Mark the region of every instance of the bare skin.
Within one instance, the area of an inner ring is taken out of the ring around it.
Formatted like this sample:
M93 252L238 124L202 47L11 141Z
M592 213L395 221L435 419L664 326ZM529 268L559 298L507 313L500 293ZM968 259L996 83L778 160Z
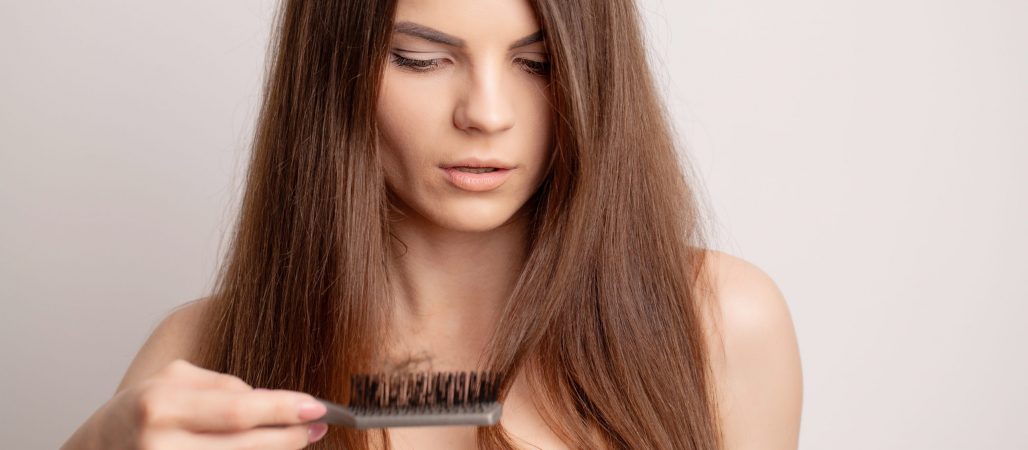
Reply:
M404 364L415 370L458 370L478 366L478 359L523 261L526 228L518 213L541 183L552 142L551 115L545 77L532 71L548 58L543 40L510 47L540 30L528 2L503 0L398 0L395 23L416 23L463 40L463 46L438 43L407 33L394 33L389 52L409 60L431 61L423 73L401 65L391 56L384 73L377 111L387 184L397 199L404 218L395 223L394 257L389 268L397 307L392 325L396 342L384 343L387 364ZM731 450L797 449L802 397L802 381L796 337L785 300L773 281L755 265L716 251L704 273L716 281L710 301L720 309L708 311L707 333L725 338L709 340L727 445ZM235 424L236 435L255 431L251 425L272 419L298 421L296 410L299 392L254 392L237 379L219 378L180 361L168 368L175 359L192 359L195 330L206 302L200 299L174 312L159 325L131 364L114 397L91 417L65 445L65 449L134 448L109 445L116 436L147 436L154 443L160 438L201 439L181 423L190 422L185 410L162 409L180 421L166 420L140 428L132 418L145 406L169 407L145 394L155 387L176 387L178 393L199 401L216 391L225 401L213 411L237 416L251 410L264 410L265 417L247 417ZM525 448L567 449L535 410L524 382L519 377L505 402L501 425ZM440 166L471 157L498 159L515 167L503 185L489 192L470 192L450 184ZM474 427L428 427L389 429L391 442L396 450L476 449ZM282 443L265 441L266 448L301 448L308 432L302 425L280 430ZM264 408L240 409L240 396ZM473 279L475 291L466 288Z

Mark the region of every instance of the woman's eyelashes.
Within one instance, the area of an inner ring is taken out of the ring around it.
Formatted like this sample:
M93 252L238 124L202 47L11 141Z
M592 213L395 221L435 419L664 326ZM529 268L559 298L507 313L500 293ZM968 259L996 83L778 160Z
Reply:
M443 59L430 59L424 60L404 57L396 53L392 53L392 62L398 67L416 72L429 72L437 69ZM541 76L545 76L549 74L550 64L548 61L538 61L522 58L515 58L515 61L528 73Z

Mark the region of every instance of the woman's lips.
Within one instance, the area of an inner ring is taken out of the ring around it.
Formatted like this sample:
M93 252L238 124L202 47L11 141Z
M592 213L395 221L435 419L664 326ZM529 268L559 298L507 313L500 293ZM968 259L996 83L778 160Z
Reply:
M514 169L497 169L491 172L477 173L472 173L460 171L455 167L441 169L446 173L448 181L456 187L467 191L478 192L483 192L492 190L497 188L504 183Z

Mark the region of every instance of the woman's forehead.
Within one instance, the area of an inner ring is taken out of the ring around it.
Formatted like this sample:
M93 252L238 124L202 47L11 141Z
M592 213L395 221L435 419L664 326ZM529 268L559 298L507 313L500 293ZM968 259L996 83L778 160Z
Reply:
M460 37L449 34L420 23L409 21L394 22L393 33L412 37L420 40L444 45L461 49L466 49L469 45L465 39ZM509 45L508 50L512 50L545 40L543 30L539 30L532 33L513 40Z
M543 36L531 5L527 0L398 0L394 21L393 38L409 38L431 43L462 49L482 42L499 43L510 49L541 41Z

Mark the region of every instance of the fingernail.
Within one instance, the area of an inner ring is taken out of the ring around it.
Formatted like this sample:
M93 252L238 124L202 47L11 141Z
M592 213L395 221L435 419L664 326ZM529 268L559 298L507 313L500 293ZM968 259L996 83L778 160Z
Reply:
M315 442L321 439L327 433L328 425L324 423L319 422L311 425L308 428L309 443Z
M325 405L316 401L305 401L299 405L299 419L302 421L312 420L320 417L327 413L327 409Z

